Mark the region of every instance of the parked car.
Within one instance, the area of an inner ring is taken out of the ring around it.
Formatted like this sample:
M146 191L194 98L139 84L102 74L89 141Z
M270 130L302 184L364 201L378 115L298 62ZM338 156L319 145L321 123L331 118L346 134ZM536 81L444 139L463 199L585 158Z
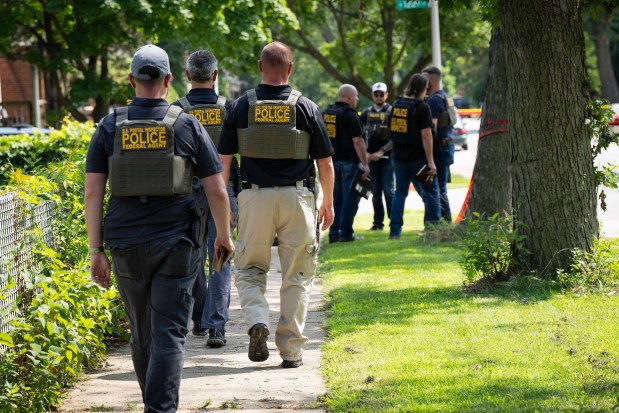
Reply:
M453 136L455 147L459 147L463 150L468 150L468 132L464 126L462 119L458 114L457 120L453 128Z
M467 109L471 108L470 102L469 102L468 98L464 97L453 97L455 106L459 109Z
M33 135L37 133L46 135L50 133L50 129L46 128L39 128L29 124L22 123L18 123L8 127L0 127L0 136L15 135L25 134L29 135Z
M610 124L612 130L615 135L619 135L619 103L615 103L610 105L610 106L614 113L613 117L613 121Z

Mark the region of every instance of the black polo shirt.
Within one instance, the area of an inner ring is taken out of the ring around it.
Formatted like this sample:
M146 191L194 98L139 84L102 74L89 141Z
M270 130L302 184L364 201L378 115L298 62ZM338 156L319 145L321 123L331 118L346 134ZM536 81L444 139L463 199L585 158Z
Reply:
M171 197L147 197L146 202L142 202L139 197L110 197L105 218L103 235L105 243L109 247L121 244L135 244L188 234L192 217L189 205L192 201L193 195L178 195ZM194 175L203 178L223 171L215 148L201 124L192 116L182 113L174 125L174 147L175 155L194 159ZM91 140L86 160L86 172L109 174L108 159L113 153L116 118L116 114L112 113L101 120ZM170 105L163 99L135 98L128 107L128 120L153 119L162 121Z
M309 154L311 159L277 159L241 157L241 175L243 180L262 186L279 186L292 185L297 181L308 177L313 167L313 159L320 159L330 157L333 152L319 108L315 103L305 97L301 96L297 102L296 109L296 128L310 133L310 143ZM249 102L247 96L243 95L235 101L232 108L224 123L218 149L220 154L231 155L238 153L238 144L237 129L248 127ZM257 100L286 100L293 89L287 85L271 85L261 84L256 87Z
M352 139L356 137L362 137L362 130L359 115L348 103L342 102L336 102L330 107L334 107L337 110L342 110L341 115L336 118L337 138L338 142L335 153L333 156L333 161L351 161L357 163L360 161L354 146Z

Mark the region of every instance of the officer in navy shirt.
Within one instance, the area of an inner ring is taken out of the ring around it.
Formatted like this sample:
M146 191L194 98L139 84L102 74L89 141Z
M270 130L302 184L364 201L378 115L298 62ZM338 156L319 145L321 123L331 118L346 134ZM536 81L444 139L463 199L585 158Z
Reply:
M453 127L439 127L438 122L439 115L448 110L447 103L447 96L445 92L441 87L441 70L435 67L429 67L424 69L422 73L428 78L429 82L427 103L430 107L432 114L433 123L438 135L435 161L437 169L437 176L440 194L441 216L446 222L452 222L451 211L447 191L447 184L449 180L450 167L454 162L455 147L453 139Z
M134 146L116 146L123 149L115 154L115 139L125 141L122 133L115 137L117 126L124 132L124 115L135 126L136 139L153 143L162 144L187 165L193 164L193 173L200 179L210 203L218 230L215 246L226 251L226 260L234 250L229 231L229 204L217 154L204 129L195 118L171 108L165 100L171 77L167 53L157 46L147 45L140 48L133 57L129 79L136 95L126 111L122 108L103 118L92 138L86 160L85 213L89 241L92 279L106 289L110 285L110 264L103 248L103 241L110 251L117 285L130 322L132 357L146 412L171 412L177 410L186 336L193 302L191 291L198 271L200 249L196 247L191 230L194 220L191 210L194 195L184 192L167 196L156 196L141 192L147 187L171 180L169 175L152 176L151 171L160 169L160 156L147 156L152 149L147 144L135 153L153 164L140 170L131 169L131 165L115 164L109 160L133 152ZM125 190L135 196L117 196L113 186L102 230L103 203L108 175L113 184L121 167L130 172L124 179L133 184ZM173 136L168 125L165 133L161 131L169 115L174 113ZM145 177L144 187L133 181L131 173ZM150 134L151 127L160 131L159 135Z
M208 255L209 265L209 275L207 284L203 261L193 291L195 302L192 314L193 326L192 331L195 336L204 336L208 334L207 346L214 347L220 347L228 343L225 334L225 326L228 320L231 288L231 281L230 262L226 263L219 272L213 270L214 244L216 237L216 230L212 213L208 210L207 239L203 246L203 253L204 261ZM186 69L186 75L192 86L188 94L183 98L171 104L183 107L185 111L195 116L205 128L214 142L218 142L225 117L230 110L232 101L218 95L214 88L218 75L217 60L211 51L199 50L192 53L187 60ZM236 225L237 213L237 192L240 184L239 179L239 168L237 160L233 157L231 167L230 179L227 184L227 188L231 211L231 225L230 230L232 233Z

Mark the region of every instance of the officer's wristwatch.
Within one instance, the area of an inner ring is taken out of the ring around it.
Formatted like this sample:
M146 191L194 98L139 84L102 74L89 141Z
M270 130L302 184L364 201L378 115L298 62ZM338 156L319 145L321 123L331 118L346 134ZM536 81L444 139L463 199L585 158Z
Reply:
M93 255L92 254L104 252L104 247L102 246L98 246L100 247L91 247L88 249L89 253L89 254Z

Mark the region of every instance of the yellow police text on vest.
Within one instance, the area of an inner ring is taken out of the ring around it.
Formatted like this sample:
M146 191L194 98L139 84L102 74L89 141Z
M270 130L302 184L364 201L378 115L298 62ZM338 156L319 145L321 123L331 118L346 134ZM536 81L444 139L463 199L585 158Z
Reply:
M407 120L408 112L408 108L393 108L392 117L390 127L391 132L404 133L408 132L407 125L408 127Z
M154 149L161 149L167 146L166 128L163 126L157 126L153 127L136 127L122 128L122 149L125 150Z
M290 123L290 112L291 106L287 105L255 105L254 119L255 123L268 123L272 124L277 123Z
M203 125L208 126L212 126L221 125L222 122L221 109L217 108L210 108L208 109L191 109L188 113L195 117Z

